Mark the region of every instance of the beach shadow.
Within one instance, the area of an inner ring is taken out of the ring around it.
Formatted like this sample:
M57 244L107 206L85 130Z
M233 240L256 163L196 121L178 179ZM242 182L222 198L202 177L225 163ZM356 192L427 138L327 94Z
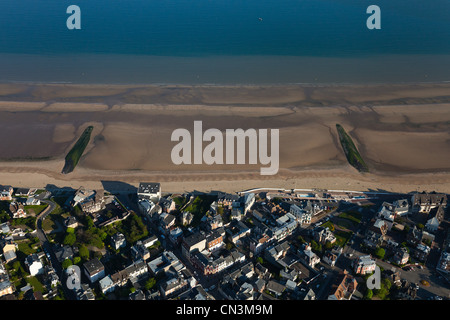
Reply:
M113 194L120 193L137 193L138 189L137 187L121 181L108 181L102 180L101 182L103 187L105 191Z
M119 200L122 204L126 206L127 210L132 210L139 213L139 208L137 195L138 189L137 187L127 183L120 181L110 181L102 180L101 182L103 187L105 191L115 195Z

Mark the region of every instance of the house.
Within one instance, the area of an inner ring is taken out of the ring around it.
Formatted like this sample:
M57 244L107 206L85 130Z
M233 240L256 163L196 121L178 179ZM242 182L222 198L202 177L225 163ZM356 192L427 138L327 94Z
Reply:
M223 225L223 221L222 216L218 214L213 214L215 215L210 216L212 215L207 216L206 223L207 227L209 230L213 230L219 228L221 228Z
M282 241L284 242L278 243L268 248L264 251L264 255L265 259L266 259L273 264L278 265L277 261L283 258L287 253L290 248L290 247L287 241Z
M306 300L304 301L316 300L316 295L314 291L310 288L307 290L305 290L301 292L299 296L299 300Z
M127 283L129 279L128 275L125 270L119 270L110 276L114 286L117 287L121 287L127 284Z
M266 286L266 290L275 295L277 298L281 296L285 290L286 288L285 286L278 282L274 280L269 280Z
M224 270L230 267L235 264L245 261L245 255L244 255L236 250L231 251L229 255L225 256L221 256L217 257L209 254L205 251L201 252L197 250L192 253L191 263L203 274L208 275L215 274Z
M217 203L219 206L228 207L230 208L234 205L232 204L239 201L239 196L235 194L221 193L220 191L218 195Z
M374 272L376 267L376 263L369 254L364 256L361 256L354 260L353 263L353 268L355 273L364 275L370 273Z
M161 198L159 204L162 209L162 212L170 213L176 209L176 204L174 200L170 197L166 198Z
M10 251L11 251L15 252L18 246L11 238L6 238L8 239L2 240L1 244L3 253Z
M191 252L195 250L203 251L206 247L206 238L204 234L199 232L198 232L184 238L181 245L183 255L189 259L190 257Z
M387 202L383 202L377 214L378 217L385 220L392 222L394 222L395 216L395 207L394 205Z
M427 193L423 192L421 193L417 193L412 196L412 201L413 211L418 212L424 213L428 213L434 208L441 206L447 206L447 198L446 194L440 193Z
M440 205L436 210L434 209L430 211L427 222L425 226L425 229L430 232L435 233L436 233L439 227L440 223L444 220L445 212L444 208Z
M12 200L13 190L12 186L7 185L7 186L0 185L0 201L10 201Z
M145 295L142 290L139 289L129 294L129 300L141 301L146 300Z
M100 289L104 295L105 294L110 293L114 291L116 287L114 283L109 275L106 276L99 281L99 285Z
M395 216L403 216L408 214L410 209L408 200L406 199L400 199L402 200L397 200L393 202Z
M56 273L55 269L49 265L46 265L44 268L44 283L47 287L51 288L56 286L60 281L58 276Z
M9 232L11 231L9 222L5 222L1 224L0 225L0 233L5 234L11 233Z
M93 283L105 277L105 269L103 265L98 259L95 258L90 260L83 264L84 270L86 275L91 283Z
M176 217L171 214L167 213L162 213L160 217L160 225L164 232L166 232L174 225L176 220L175 218Z
M95 296L92 290L89 286L89 285L82 283L79 289L77 291L76 289L76 294L77 300L95 300Z
M146 199L140 199L138 202L140 212L145 216L145 215L149 215L147 216L152 217L154 212L154 208L157 206L150 200Z
M289 211L291 215L293 215L300 225L300 226L309 225L311 222L312 216L312 212L301 208L295 204L291 204Z
M343 248L338 246L336 246L331 249L332 250L327 250L324 254L322 258L323 261L328 264L332 266L334 266L338 258L339 258L343 251Z
M152 183L154 182L149 183L145 182L140 182L137 194L139 200L145 199L154 201L155 203L159 202L159 200L161 197L161 187L160 183Z
M216 215L219 207L217 201L213 201L210 205L209 211L208 212L213 215Z
M15 290L13 283L8 279L8 280L6 280L0 281L0 298L9 294L13 294Z
M232 220L226 228L226 230L227 236L230 241L236 244L238 240L250 234L251 230L241 221L237 220Z
M181 224L185 226L190 225L193 219L193 214L191 212L187 211L183 211L181 215Z
M9 263L10 262L16 260L17 256L15 252L15 251L10 250L5 252L4 251L3 256L5 260L5 262Z
M154 235L151 236L142 240L141 241L143 246L147 248L148 248L154 245L158 240L158 238Z
M249 246L250 250L253 254L257 255L263 251L266 248L270 241L270 237L268 234L264 233L260 233L258 234L251 234L249 237Z
M126 239L125 237L122 233L118 232L111 236L111 244L114 249L117 250L126 246Z
M414 247L421 243L423 235L423 232L414 225L409 231L406 238L407 239L407 243L413 246Z
M414 257L420 261L424 262L426 261L431 250L432 249L428 246L423 244L418 244L412 253L413 257Z
M337 255L332 253L331 251L326 251L323 256L322 259L323 261L331 266L335 266L335 264L337 260Z
M86 213L94 213L102 210L106 208L105 204L104 189L94 191L94 195L90 197L81 202L80 205L81 210Z
M243 196L240 200L243 206L244 210L244 215L249 211L255 202L255 194L253 193L248 193Z
M314 240L318 242L318 243L325 244L328 242L332 244L336 241L336 237L334 235L329 229L330 228L318 227L314 229Z
M25 203L26 206L32 206L39 205L41 204L40 200L33 197L29 197L29 199L28 197Z
M224 245L224 240L225 232L223 228L219 228L212 231L206 238L206 249L210 251L214 251L219 249L223 247Z
M160 286L160 288L161 296L166 299L170 298L177 295L178 294L189 288L189 284L187 280L182 278L183 277L176 277L163 282Z
M166 272L170 269L172 268L177 271L180 271L184 269L184 266L173 253L174 252L168 251L164 251L160 256L148 262L148 268L151 273L156 276L158 273L162 272Z
M138 240L135 245L131 247L131 254L133 261L144 260L144 261L150 258L150 253L148 249L143 245L142 241Z
M88 199L93 196L94 196L95 192L95 191L87 189L83 187L81 187L75 192L74 197L71 202L71 205L74 207Z
M204 288L200 285L195 285L197 286L191 286L191 288L177 296L177 300L202 300L200 301L209 300L214 300L214 298L206 292Z
M144 277L148 274L148 267L147 265L144 261L141 260L133 262L132 263L124 269L132 283L136 282L140 279Z
M74 255L74 252L71 246L65 245L67 246L60 246L54 249L54 253L58 261L61 263L65 260L68 259L73 259Z
M74 229L78 227L78 223L77 219L73 216L70 216L65 219L64 220L64 226L67 228L72 228Z
M258 221L263 222L266 220L266 219L263 213L262 213L258 210L253 210L252 214L254 218L256 218Z
M16 202L11 202L9 207L10 213L11 211L12 218L16 219L17 218L25 218L26 216L26 212L23 205Z
M445 274L449 274L450 272L450 252L443 251L440 256L436 269Z
M352 296L355 292L357 287L357 283L356 279L345 270L341 272L337 277L331 289L330 295L328 296L328 300L351 300Z
M12 239L7 239L1 244L2 248L3 256L5 260L5 262L10 263L8 262L14 261L17 257L16 253L15 253L18 246Z
M383 237L383 240L385 240L385 237L388 231L392 228L389 227L392 226L392 223L390 223L387 220L378 218L379 219L376 219L372 226L369 229L379 234Z
M394 251L393 262L399 265L403 265L407 263L409 260L409 253L407 249L408 248L402 247Z
M237 207L233 207L231 213L231 218L232 220L236 220L240 221L242 218L244 214L243 212L243 208Z
M15 193L16 196L19 197L28 197L31 193L31 189L29 188L18 188Z
M397 291L396 299L401 300L415 300L417 296L417 292L419 288L418 284L414 283L411 283L406 280L402 280L400 286Z
M305 265L310 267L313 268L320 262L320 258L311 250L311 247L309 243L305 243L306 244L303 244L301 250L300 248L298 252L300 257L300 261L305 264Z
M31 276L36 276L34 275L41 274L44 270L43 265L41 261L36 253L30 255L28 255L25 260L25 263L28 268L29 272Z

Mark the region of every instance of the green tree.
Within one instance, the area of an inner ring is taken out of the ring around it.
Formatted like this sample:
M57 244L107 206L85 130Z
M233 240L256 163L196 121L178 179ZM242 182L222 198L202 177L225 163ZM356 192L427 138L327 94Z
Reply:
M364 294L364 299L369 300L371 300L373 296L373 291L371 289L367 289L365 295Z
M298 240L300 244L302 244L306 242L302 236L300 234L297 238L297 240Z
M90 216L86 216L85 218L85 222L88 229L92 228L93 226L94 228L94 223L91 217Z
M62 263L62 267L63 269L67 269L69 266L73 265L73 264L72 260L68 259L65 259Z
M73 260L73 264L78 265L81 261L81 257L77 256L75 256Z
M327 241L325 245L325 249L327 250L331 250L329 249L333 248L333 244L329 241Z
M374 254L377 258L382 259L384 258L385 254L385 249L381 248L377 248L374 252Z
M14 268L15 272L18 272L20 270L21 266L21 265L20 261L15 261L13 264L13 270Z
M146 281L145 285L145 289L147 290L151 290L154 286L156 283L156 279L152 277L151 277Z
M88 248L84 245L81 245L79 248L79 256L85 261L89 260L89 256L90 256Z
M314 253L318 253L322 252L322 245L317 243L316 241L312 240L311 243L311 247L312 251L316 252Z
M63 244L66 245L73 246L76 241L76 237L74 233L67 233L63 241Z

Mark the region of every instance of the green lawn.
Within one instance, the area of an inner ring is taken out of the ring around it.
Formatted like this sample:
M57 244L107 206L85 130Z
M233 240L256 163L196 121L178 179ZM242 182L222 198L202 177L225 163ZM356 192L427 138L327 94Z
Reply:
M211 204L217 198L214 196L205 195L201 195L196 197L192 203L183 210L188 211L193 214L193 218L192 225L193 227L197 226L200 222L201 219L206 213L209 209Z
M355 223L355 224L359 224L361 222L362 214L356 211L347 211L349 212L344 212L340 213L338 217L342 219L346 219L351 221Z
M353 233L354 232L347 232L339 230L338 230L334 232L334 234L336 237L336 244L342 247L344 247L349 240Z
M42 293L44 293L46 290L43 285L39 280L39 279L34 276L28 276L26 280L34 289L35 292L39 291Z
M338 220L334 223L337 225L342 228L347 229L351 229L357 225L352 221L345 219L336 219Z
M47 204L43 204L41 205L36 205L24 206L24 209L28 212L30 211L28 210L33 210L36 216L37 216L49 206Z
M335 226L334 225L331 221L328 221L324 223L321 226L321 227L326 228L327 228L331 231L333 232L335 230Z
M18 251L22 252L23 254L28 256L29 255L37 252L40 245L39 240L36 236L35 238L33 238L25 240L20 240L20 243L18 240Z

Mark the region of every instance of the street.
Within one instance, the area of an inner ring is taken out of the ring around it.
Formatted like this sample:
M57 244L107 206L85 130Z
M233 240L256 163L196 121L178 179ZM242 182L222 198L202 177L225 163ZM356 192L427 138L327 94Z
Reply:
M49 206L37 217L36 222L36 230L37 236L44 251L51 265L54 269L60 280L62 288L67 299L75 299L75 295L73 291L68 289L64 282L66 278L63 270L61 265L57 259L52 248L52 246L48 240L42 227L42 221L56 208L56 204L54 202L47 200L40 200Z

